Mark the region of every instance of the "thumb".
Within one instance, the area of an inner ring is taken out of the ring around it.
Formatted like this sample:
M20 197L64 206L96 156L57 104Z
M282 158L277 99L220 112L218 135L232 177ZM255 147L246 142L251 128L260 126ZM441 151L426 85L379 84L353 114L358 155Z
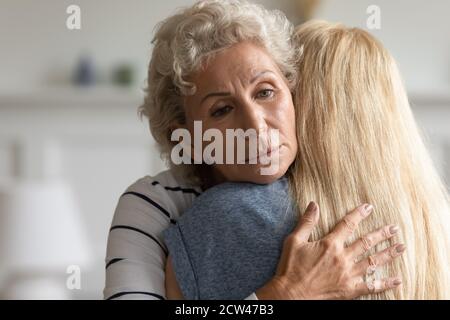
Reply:
M297 237L300 242L307 242L314 228L317 224L319 219L319 208L317 204L312 200L308 205L305 212L299 220L297 225L294 231L296 239Z

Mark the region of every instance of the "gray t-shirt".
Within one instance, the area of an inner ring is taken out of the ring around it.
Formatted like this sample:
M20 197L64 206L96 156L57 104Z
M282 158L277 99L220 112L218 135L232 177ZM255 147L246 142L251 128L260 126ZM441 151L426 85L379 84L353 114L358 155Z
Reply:
M279 260L284 239L294 229L297 219L293 202L289 195L288 180L284 177L270 184L264 185L248 183L224 183L209 189L198 197L193 204L178 220L176 224L169 227L162 233L172 259L177 280L185 299L243 299L266 283L274 275Z

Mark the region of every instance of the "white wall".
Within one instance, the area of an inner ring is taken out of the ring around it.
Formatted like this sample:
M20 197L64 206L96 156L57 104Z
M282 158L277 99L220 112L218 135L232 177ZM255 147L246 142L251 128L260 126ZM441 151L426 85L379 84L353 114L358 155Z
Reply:
M139 83L143 83L150 54L152 29L159 20L173 12L177 7L193 3L193 1L185 0L156 1L148 0L133 0L129 1L117 0L68 0L46 0L42 1L24 0L0 0L0 67L0 90L14 90L38 86L66 79L81 52L89 52L93 57L100 70L104 70L121 61L130 61L136 65L139 73ZM71 4L80 5L82 26L81 30L67 30L66 25L66 8Z
M151 32L157 21L171 13L177 8L195 2L187 0L154 1L146 0L98 0L94 1L84 0L75 1L61 0L29 1L3 0L0 3L0 67L0 90L8 88L23 88L39 85L66 77L65 72L70 71L81 51L86 51L92 54L99 68L103 70L120 61L132 61L136 66L139 73L139 84L143 83L150 54ZM421 90L438 87L450 88L450 1L442 0L422 1L418 0L322 0L316 17L334 21L340 21L350 25L364 27L367 18L366 9L369 5L375 4L381 7L382 29L372 31L391 51L398 60L408 88L412 90ZM78 31L70 31L65 27L66 7L73 3L80 5L82 12L82 29ZM269 8L287 8L289 1L259 0Z
M317 17L332 21L343 22L352 26L366 28L366 20L368 16L365 11L369 5L378 5L381 10L381 30L370 30L375 36L379 38L395 57L405 80L406 85L410 91L416 91L433 90L434 88L450 90L450 1L444 0L432 0L428 1L416 0L347 0L343 1L325 0L318 11Z

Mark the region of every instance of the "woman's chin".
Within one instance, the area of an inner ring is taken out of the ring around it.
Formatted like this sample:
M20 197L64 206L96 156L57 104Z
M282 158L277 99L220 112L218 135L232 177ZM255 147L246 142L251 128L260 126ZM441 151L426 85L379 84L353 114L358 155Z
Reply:
M277 172L269 174L260 174L262 173L256 174L249 179L249 182L260 184L269 184L279 179L283 176L285 172L278 170Z
M249 182L259 184L269 184L279 179L284 175L288 168L264 166L256 164L254 165L248 165L240 166L237 170L233 170L232 174L229 174L226 178L227 181L242 182Z

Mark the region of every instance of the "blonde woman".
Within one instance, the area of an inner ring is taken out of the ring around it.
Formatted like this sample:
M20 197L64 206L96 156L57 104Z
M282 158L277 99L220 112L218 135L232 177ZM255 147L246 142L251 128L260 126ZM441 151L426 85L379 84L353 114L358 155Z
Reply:
M413 116L395 61L379 41L363 30L320 21L307 23L295 30L295 41L303 50L298 70L301 75L295 94L298 148L297 158L291 168L291 181L296 201L301 205L313 197L328 214L322 215L311 239L318 239L328 232L345 214L346 209L361 201L371 202L376 209L376 214L369 217L356 233L355 237L361 236L373 228L388 223L394 223L400 226L399 240L406 244L407 250L402 259L382 270L385 275L402 274L403 284L399 290L381 293L378 298L419 299L450 299L450 249L449 245L450 223L449 196L434 167ZM387 246L385 242L376 248L381 250Z
M299 78L295 93L298 150L296 158L287 173L289 185L282 179L265 186L237 183L219 185L205 192L165 234L170 254L168 270L178 280L168 284L172 298L236 298L255 288L275 271L282 291L309 298L330 298L314 294L324 277L319 271L313 277L305 265L292 276L291 267L304 259L308 252L317 247L335 248L344 256L352 256L356 269L339 277L327 275L342 286L342 290L368 288L366 299L450 299L449 197L432 164L414 119L394 60L379 41L363 30L325 22L307 22L295 30L294 40L300 49L298 66ZM310 219L311 227L295 233L295 220L286 218L285 212L294 212L315 198L323 213L316 212ZM345 215L349 210L362 202L372 203L375 209L371 215ZM337 259L328 265L321 256L315 264L330 272L346 262ZM307 291L302 287L292 290L286 281L288 273L293 278L310 284ZM393 290L378 290L383 282L402 282ZM294 245L299 248L296 260L285 256ZM390 223L396 224L393 229L381 228L382 234L370 231ZM324 238L345 240L343 245L323 241ZM290 233L296 234L297 241L282 241ZM285 200L291 197L298 208L291 208ZM249 276L238 269L243 265L252 271ZM400 257L397 251L406 249L406 253ZM239 219L239 209L246 216Z
M177 221L203 191L226 181L244 181L269 185L284 176L296 157L297 148L295 111L291 93L296 84L297 68L295 61L297 56L292 41L293 26L280 11L267 11L262 6L243 1L200 1L165 19L157 26L149 69L147 95L140 111L148 118L152 134L160 148L161 154L169 163L171 169L154 176L143 176L126 189L118 202L109 234L106 261L106 283L104 291L104 299L167 299L165 283L166 277L165 269L168 253L162 234L165 229ZM343 239L331 236L322 242L327 246L311 246L308 251L295 246L285 248L280 264L290 262L283 277L273 276L242 298L255 299L352 298L367 294L368 290L363 284L356 288L334 280L357 269L351 256L344 256L339 248L343 245ZM270 175L260 175L261 164L228 164L224 165L188 164L177 166L171 160L170 153L176 142L171 141L171 133L182 126L192 132L196 120L202 121L204 130L215 129L223 133L229 128L253 129L263 132L269 129L280 130L280 144L276 150L280 160L278 169ZM298 234L308 234L315 206L310 206L292 237L286 237L288 243L295 242ZM369 213L371 207L355 204L356 210L351 211L346 221L362 220L362 213ZM385 280L377 291L391 290L400 284ZM393 235L379 230L375 234L380 241ZM340 261L335 265L324 265L321 261ZM303 270L304 277L298 278L299 270ZM358 280L362 277L355 275L350 280ZM332 215L340 215L343 208ZM314 278L314 284L307 280ZM389 231L390 224L384 227Z

